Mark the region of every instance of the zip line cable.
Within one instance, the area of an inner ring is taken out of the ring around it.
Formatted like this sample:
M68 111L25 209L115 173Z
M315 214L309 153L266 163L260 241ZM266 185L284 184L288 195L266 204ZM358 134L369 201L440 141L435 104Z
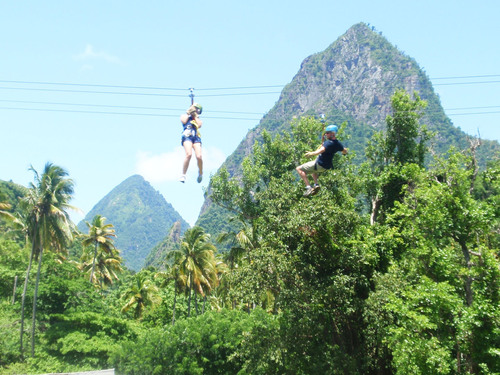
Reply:
M2 80L0 80L0 83L6 83L25 84L48 85L74 86L91 87L114 88L136 89L153 90L179 91L184 91L187 89L175 88L168 88L145 86L134 86L114 85L96 84L74 83L51 82L31 81Z
M478 81L474 82L463 82L445 83L438 83L432 84L435 86L449 86L462 85L481 84L487 84L500 83L500 81Z
M144 86L122 85L91 84L81 83L50 82L46 81L34 81L12 80L0 80L0 83L28 84L45 85L77 86L88 87L116 88L133 89L154 90L177 91L183 91L190 90L190 88L176 88L166 87ZM259 86L240 86L232 87L210 88L198 88L197 91L206 91L210 90L214 91L227 90L273 88L283 87L286 85L261 85ZM492 74L490 75L477 75L461 76L439 77L429 78L431 81L436 80L459 79L484 78L500 77L500 74Z
M6 107L0 106L0 109L10 110L31 111L76 113L97 114L117 115L138 116L165 117L178 117L178 115L155 113L120 112L102 111L89 111L74 109L33 108L19 107ZM177 109L169 109L149 107L118 106L110 105L82 104L48 102L37 102L5 100L0 100L0 102L6 102L28 104L46 104L55 105L78 106L84 106L106 108L138 109L178 111ZM203 116L208 119L230 120L259 121L262 119L260 118L230 117L210 116ZM448 117L471 115L498 114L500 111L487 111L485 112L446 113L444 114ZM448 110L464 110L477 109L500 108L500 106L489 106L485 107L474 107L454 108ZM233 112L218 111L214 111L212 112L239 114L261 114L257 113ZM427 112L424 111L423 114L439 113L441 111ZM401 112L397 112L398 117L405 114ZM396 114L392 113L389 115L393 116ZM443 111L447 111L445 108Z
M153 90L178 91L182 91L191 90L191 88L169 88L163 87L141 86L110 85L98 84L70 83L51 82L29 81L3 80L0 80L0 83L30 84L45 85L52 85L75 86L93 87L114 88L136 89ZM209 91L232 90L247 89L251 89L274 88L283 87L286 85L264 85L260 86L246 86L234 87L212 88L201 88L195 90L204 91Z
M164 94L148 93L121 92L117 91L102 91L80 90L53 89L43 88L32 88L8 87L0 86L0 89L9 90L34 91L53 92L76 93L80 93L103 94L128 95L152 96L171 97L187 97L187 95Z
M151 93L126 92L114 91L103 91L81 90L56 89L42 88L10 87L0 86L0 89L7 90L35 91L52 92L77 93L90 94L104 94L127 95L147 96L166 97L190 97L190 95L169 94ZM246 93L220 94L197 95L200 97L223 96L230 96L253 95L274 94L278 94L282 92L250 92Z
M11 90L30 91L51 92L91 94L128 95L166 97L190 97L192 103L194 99L193 88L188 89L164 87L117 85L93 84L38 81L8 80L0 80L0 83L9 84L40 85L87 87L122 89L175 91L176 92L189 90L189 94L184 95L180 94L145 92L113 91L80 90L49 88L23 87L0 86L0 90ZM211 88L204 88L196 89L199 91L218 91L241 90L251 90L260 89L281 88L285 85L262 85L258 86L244 86ZM272 91L264 92L223 93L206 94L198 95L198 97L217 97L236 96L280 94L282 92ZM440 83L434 83L435 86L474 85L475 84L493 84L500 83L500 80L491 80L487 81L460 82ZM493 74L491 75L479 75L446 77L437 77L433 80L462 79L500 77L500 75Z
M73 103L61 102L54 102L34 101L12 100L0 99L0 102L16 103L25 104L35 104L54 105L71 106L94 107L114 108L135 109L149 110L170 111L181 112L185 109L174 108L152 107L131 106L119 105L92 104ZM224 113L235 114L258 115L263 115L263 113L257 112L248 112L228 111L224 111L210 110L211 113Z
M444 77L440 77L430 78L431 81L434 80L456 79L462 79L479 78L483 78L500 77L500 75L499 75L493 74L495 75L483 75L465 76L458 76Z
M71 106L94 107L112 108L135 109L151 110L166 111L170 111L181 112L185 109L174 108L154 107L133 106L117 105L96 104L80 103L56 102L34 101L12 100L4 99L0 99L0 102L16 103L25 104L35 104L54 105ZM500 105L496 106L485 106L465 107L461 107L442 109L445 111L457 111L470 110L483 109L500 108ZM225 113L236 114L259 115L263 115L263 113L257 112L248 112L228 111L224 111L210 110L209 113ZM432 113L428 111L424 113Z
M0 109L11 110L33 111L50 112L57 112L76 113L97 114L116 115L139 116L162 117L180 117L177 115L146 113L122 112L94 111L74 110L57 109L35 108L4 107L0 107ZM223 117L205 116L203 117L208 119L231 120L254 121L260 121L260 118L239 118Z
M134 90L185 91L186 95L152 92L107 91L49 88L43 87L22 87L0 86L0 90L17 90L47 92L90 94L129 95L164 97L189 97L194 101L194 88L185 89L177 88L145 86L115 85L35 81L9 80L0 80L0 83L8 84L41 85L106 88ZM183 112L183 109L140 106L112 105L40 101L14 100L0 99L0 102L8 103L82 107L97 108L111 108L129 110L164 111L172 111ZM115 112L109 111L89 111L74 109L26 108L5 106L0 109L17 110L84 113L147 116L154 116L177 117L177 115L172 115L156 113ZM259 86L243 86L195 89L199 91L225 91L281 88L285 85L261 85ZM258 92L208 93L196 97L216 97L277 94L282 93L275 91L267 91L265 92ZM430 80L472 79L500 77L497 73L489 75L481 75L437 77ZM454 85L489 84L500 83L499 79L484 81L437 83L433 85L449 86ZM457 116L491 114L500 113L496 111L452 113L444 113L450 117ZM486 106L482 107L469 107L444 109L445 112L498 108L500 106ZM251 112L223 111L209 111L213 113L221 113L241 115L256 115L263 116L265 113ZM259 121L257 118L212 117L205 116L204 118ZM427 114L432 112L423 112Z

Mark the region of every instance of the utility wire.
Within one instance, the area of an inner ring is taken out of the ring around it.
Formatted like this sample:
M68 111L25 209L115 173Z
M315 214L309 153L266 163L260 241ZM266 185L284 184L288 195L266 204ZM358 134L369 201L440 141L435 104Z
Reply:
M192 88L178 88L166 87L144 86L122 85L91 84L83 83L36 81L11 80L0 80L0 83L22 84L33 85L51 85L70 86L89 87L110 88L125 89L148 90L179 91L188 91ZM234 90L263 89L266 88L281 88L286 85L258 85L256 86L243 86L211 88L197 88L196 91L211 91ZM463 79L500 77L500 74L492 74L488 75L477 75L461 76L439 77L430 78L431 81L436 80ZM446 85L455 84L464 84L487 83L497 83L500 81L481 81L482 82L459 83L450 83Z
M21 104L35 104L54 105L71 106L94 107L113 108L136 109L147 110L170 111L182 112L186 109L171 108L153 107L130 106L118 105L93 104L79 103L56 102L34 101L10 100L0 99L0 102L16 103ZM236 114L259 115L263 115L263 113L257 112L249 112L227 111L222 111L210 110L211 113L225 113Z
M499 75L493 74L495 75L482 75L464 76L455 76L445 77L441 77L429 78L432 80L436 80L455 79L464 79L479 78L483 78L500 77L500 75Z
M53 89L43 88L32 88L8 87L0 86L0 89L11 90L33 91L54 92L77 93L105 94L126 95L154 96L169 97L189 97L189 95L162 94L150 93L121 92L117 91L102 91L80 90Z
M189 95L170 94L150 93L129 92L111 91L104 91L82 90L55 89L43 88L9 87L1 86L0 85L0 89L9 90L34 91L53 92L76 93L81 93L88 94L86 93L97 94L104 94L127 95L147 96L166 97L189 97ZM253 95L274 94L278 94L281 92L249 92L245 93L221 94L198 95L198 97L223 96L230 96Z
M168 97L190 97L189 92L195 89L188 89L161 87L143 86L93 84L31 81L11 80L0 80L0 83L9 84L40 85L110 88L117 89L152 90L175 91L186 91L186 95L151 92L107 91L29 87L0 86L0 90L17 90L70 93L95 94L130 95ZM94 108L110 108L130 110L163 111L172 111L183 112L183 109L136 106L93 104L54 102L11 100L0 99L0 102L5 102L23 104L36 104L60 106L76 106ZM178 115L169 115L157 113L142 113L99 111L87 111L74 109L70 110L58 109L6 107L0 107L0 109L35 111L44 111L124 115L145 116L161 116L174 117ZM218 91L263 89L283 87L283 85L262 85L260 86L246 86L211 88L201 88L197 91ZM216 93L197 95L199 97L233 96L279 94L281 92L271 91L264 92ZM434 80L485 78L500 77L500 75L493 74L491 75L476 75L432 78ZM488 81L436 83L433 85L462 85L500 83L497 79ZM500 113L495 111L479 112L453 113L446 113L447 116L456 116L490 114ZM458 111L497 108L500 106L486 106L484 107L470 107L445 109L444 111ZM222 113L242 115L263 115L263 113L251 112L219 111L209 111L213 113ZM249 118L219 117L206 117L204 118L257 121L261 119ZM423 112L428 114L431 112Z
M6 83L25 84L48 85L74 86L91 87L114 88L137 89L157 90L178 91L185 91L189 89L173 88L154 87L148 86L134 86L112 85L96 84L74 83L51 82L29 81L2 80L0 80L0 83Z
M96 107L107 108L135 109L146 110L171 111L179 112L183 112L184 109L175 108L153 107L136 106L114 105L98 104L80 103L58 102L36 101L12 100L4 99L0 99L0 102L8 103L27 104L59 105L66 106ZM464 107L448 108L443 109L444 112L451 111L457 111L470 110L483 109L500 108L500 105L496 106L486 106ZM257 115L264 115L260 112L250 112L228 111L224 111L210 110L209 113L225 113L234 114ZM423 111L426 113L432 113L427 111ZM436 113L441 111L432 111Z
M146 113L124 112L98 111L92 111L78 110L74 109L72 110L60 109L38 108L31 108L9 107L4 107L0 106L0 109L9 110L33 111L52 112L78 113L93 114L119 115L134 116L166 117L180 117L177 115L164 114ZM250 118L228 117L204 116L204 118L208 119L231 120L254 121L260 121L260 118Z
M178 117L178 114L145 113L131 112L94 111L90 111L74 109L33 108L0 106L0 109L10 110L31 111L59 112L74 113L101 114L116 115L139 116L166 117ZM168 109L149 107L136 107L124 106L104 105L82 104L47 102L12 101L8 100L0 100L0 102L10 102L28 104L42 104L78 106L83 106L109 108L136 109L159 110L165 110L172 111L175 109ZM254 121L260 121L262 118L231 117L218 116L203 116L204 118L211 119L233 120ZM446 113L444 114L449 117L457 116L474 115L495 114L500 113L500 111L487 111L485 112ZM462 110L494 108L500 108L500 106L490 106L486 107L477 107L455 108L452 110ZM212 112L239 114L261 114L257 113L233 112L214 111ZM439 113L442 111L437 111L429 112L423 111L422 115L428 115L434 113ZM392 116L397 115L405 115L401 112L391 114Z
M432 85L434 86L448 86L463 85L482 84L487 84L500 83L500 81L477 81L473 82L462 82L444 83L436 83Z
M175 88L163 87L141 86L117 85L92 84L76 83L48 82L34 81L4 80L0 80L0 83L26 84L35 85L51 85L72 86L89 87L112 88L126 89L149 90L179 91L188 91L192 88ZM286 85L261 85L259 86L240 86L232 87L210 88L203 88L195 89L198 91L210 91L233 90L253 89L276 88L284 87Z

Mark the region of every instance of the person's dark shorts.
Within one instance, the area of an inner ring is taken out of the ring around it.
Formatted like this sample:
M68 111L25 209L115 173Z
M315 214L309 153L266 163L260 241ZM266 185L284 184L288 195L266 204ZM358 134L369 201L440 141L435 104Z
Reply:
M197 143L202 143L200 137L195 135L196 136L187 136L187 137L183 135L181 141L181 145L183 145L185 141L188 141L194 144Z

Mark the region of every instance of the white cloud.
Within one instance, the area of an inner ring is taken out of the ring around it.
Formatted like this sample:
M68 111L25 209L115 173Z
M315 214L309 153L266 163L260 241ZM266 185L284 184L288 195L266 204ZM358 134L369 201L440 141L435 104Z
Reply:
M181 175L183 162L185 157L185 153L183 148L179 146L172 151L156 155L149 152L140 151L137 153L135 171L151 183L155 183L171 181L177 181ZM216 172L217 170L226 159L226 155L220 150L214 147L203 147L202 152L204 172L204 176L208 177ZM188 176L191 175L193 179L197 176L198 171L196 158L193 152L188 171Z
M93 66L89 64L85 64L79 69L82 71L88 71L93 70Z
M118 64L122 64L122 62L118 57L114 56L102 51L95 51L93 46L89 44L87 44L87 45L84 52L77 55L75 57L76 60L103 60L109 63Z

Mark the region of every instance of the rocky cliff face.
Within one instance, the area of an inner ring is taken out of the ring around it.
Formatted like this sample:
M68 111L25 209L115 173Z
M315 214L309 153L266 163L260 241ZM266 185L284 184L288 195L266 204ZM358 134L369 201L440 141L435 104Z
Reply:
M378 129L385 125L385 118L390 112L390 98L396 89L402 88L409 92L418 91L425 100L433 95L430 82L419 68L414 60L401 53L384 38L364 24L356 24L323 52L312 55L304 60L299 71L290 84L284 89L281 97L275 108L270 113L278 118L287 119L306 114L343 114L358 123L364 123Z

